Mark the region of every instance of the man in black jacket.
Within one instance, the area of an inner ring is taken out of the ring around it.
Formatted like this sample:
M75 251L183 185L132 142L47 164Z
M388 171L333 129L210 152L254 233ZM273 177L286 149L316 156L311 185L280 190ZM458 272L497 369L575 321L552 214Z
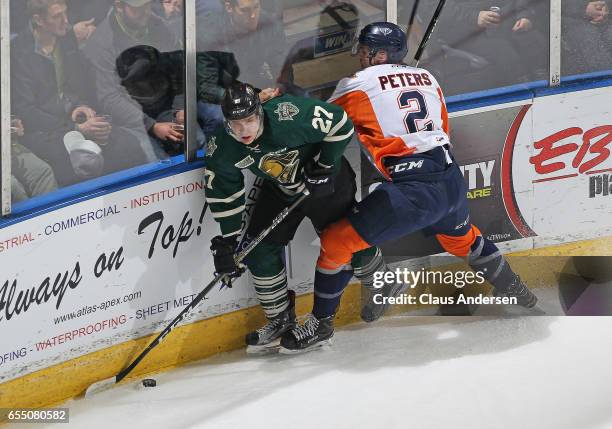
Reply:
M27 4L31 23L12 42L11 68L12 96L12 107L14 114L21 118L27 131L22 140L23 144L52 166L60 185L69 185L80 180L73 170L68 153L63 144L63 136L70 131L78 131L91 140L107 140L111 132L111 125L97 117L92 95L88 88L91 83L91 77L86 62L79 51L74 33L70 32L67 16L67 7L64 0L28 0Z

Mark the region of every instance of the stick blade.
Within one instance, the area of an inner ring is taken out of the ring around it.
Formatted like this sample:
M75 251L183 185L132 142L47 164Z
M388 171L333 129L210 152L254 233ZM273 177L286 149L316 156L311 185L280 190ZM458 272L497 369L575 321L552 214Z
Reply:
M87 398L100 392L108 390L113 387L116 383L116 376L115 376L96 382L92 384L86 389L85 393L85 397Z

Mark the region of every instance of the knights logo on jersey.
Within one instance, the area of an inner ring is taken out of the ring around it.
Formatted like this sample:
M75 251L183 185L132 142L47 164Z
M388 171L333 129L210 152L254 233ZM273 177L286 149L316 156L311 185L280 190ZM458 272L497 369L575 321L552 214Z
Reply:
M268 175L274 178L283 184L290 184L294 182L298 168L299 161L298 157L299 153L296 149L295 151L284 153L267 154L260 159L259 165L259 169Z
M216 136L212 136L208 141L205 148L206 156L209 157L213 156L213 155L217 148L216 141Z
M277 109L273 112L278 114L278 121L285 121L289 120L293 121L293 117L299 114L299 110L297 106L292 103L288 102L283 102L278 104Z

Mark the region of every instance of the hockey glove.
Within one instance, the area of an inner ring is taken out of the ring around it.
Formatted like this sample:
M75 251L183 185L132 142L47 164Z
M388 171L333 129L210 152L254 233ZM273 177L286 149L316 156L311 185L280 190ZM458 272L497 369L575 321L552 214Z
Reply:
M216 236L211 241L211 249L214 261L215 271L218 274L226 274L231 275L236 274L240 275L240 267L235 263L234 254L237 244L236 237L228 237Z
M304 183L312 198L320 198L329 196L334 193L334 169L331 167L324 167L314 161L310 161L305 165L303 175Z

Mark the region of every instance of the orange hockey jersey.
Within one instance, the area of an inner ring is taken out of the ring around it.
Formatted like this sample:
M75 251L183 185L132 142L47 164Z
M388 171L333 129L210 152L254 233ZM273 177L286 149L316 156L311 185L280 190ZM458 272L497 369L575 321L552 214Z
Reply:
M385 64L369 67L341 80L329 101L338 104L344 108L355 125L360 143L373 164L385 177L390 178L381 161L388 156L404 156L428 151L438 146L450 145L447 109L442 92L436 80L427 70L399 64Z

